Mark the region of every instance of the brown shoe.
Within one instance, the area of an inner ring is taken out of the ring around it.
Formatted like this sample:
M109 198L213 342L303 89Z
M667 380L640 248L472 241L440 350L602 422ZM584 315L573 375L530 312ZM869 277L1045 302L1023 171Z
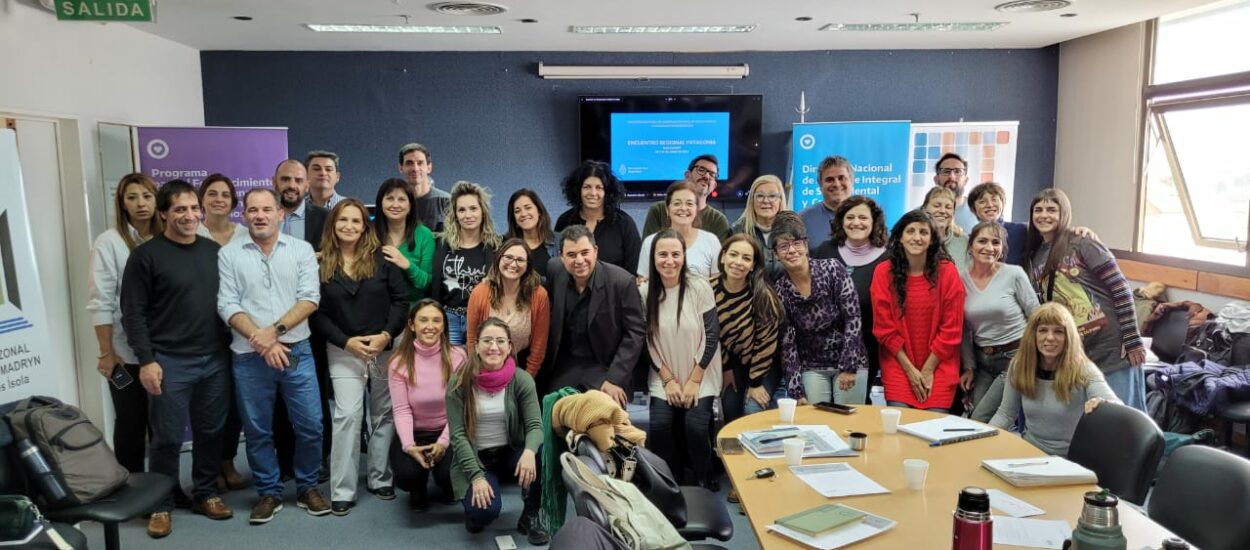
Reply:
M163 512L158 512L154 513L150 516L147 528L147 534L152 538L162 538L169 535L172 530L172 522L170 512L167 511Z
M223 520L233 517L233 511L217 496L213 496L202 500L196 500L192 505L192 512L203 515L214 520Z
M730 503L739 503L740 499L736 489L732 489L726 499Z
M234 490L241 489L247 486L247 481L235 468L233 460L222 460L221 473L218 477L217 483L220 491Z
M252 509L249 520L249 523L254 525L267 523L273 519L277 512L283 510L283 505L280 497L274 496L262 496L257 504Z
M317 488L313 488L306 491L297 497L297 505L301 508L306 510L308 514L315 516L321 516L331 513L331 508Z

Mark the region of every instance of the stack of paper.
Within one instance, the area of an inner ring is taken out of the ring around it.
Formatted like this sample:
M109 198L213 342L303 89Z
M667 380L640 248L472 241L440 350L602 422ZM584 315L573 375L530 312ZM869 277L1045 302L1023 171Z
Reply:
M822 550L829 550L840 548L887 531L896 525L895 521L848 507L849 510L863 514L862 520L819 536L814 537L778 524L769 525L768 529L778 534L810 547Z
M931 446L935 446L997 435L999 430L991 426L956 416L949 415L930 420L900 425L898 430L929 441Z
M1028 519L1000 516L993 516L993 541L995 545L1005 545L1062 550L1064 541L1071 537L1072 529L1066 520L1046 520Z
M842 462L794 466L789 467L792 473L823 496L829 498L873 494L888 493L889 491L850 465Z
M1097 483L1097 477L1094 472L1062 457L1051 456L1044 457L1009 459L983 460L981 465L1013 485L1022 487L1052 485L1064 485Z
M784 456L783 443L786 439L801 438L805 441L804 458L859 456L827 425L793 425L791 426L780 426L767 430L743 432L739 435L739 439L747 450L760 459L780 458Z

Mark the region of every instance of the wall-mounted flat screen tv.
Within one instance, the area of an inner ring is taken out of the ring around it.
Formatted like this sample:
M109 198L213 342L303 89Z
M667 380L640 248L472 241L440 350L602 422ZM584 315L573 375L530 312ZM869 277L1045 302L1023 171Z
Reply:
M762 95L651 95L583 96L579 98L580 130L580 159L606 161L621 181L629 198L661 198L668 185L682 179L691 160L700 154L714 154L719 160L718 185L713 199L725 201L745 200L750 184L759 173L762 120Z

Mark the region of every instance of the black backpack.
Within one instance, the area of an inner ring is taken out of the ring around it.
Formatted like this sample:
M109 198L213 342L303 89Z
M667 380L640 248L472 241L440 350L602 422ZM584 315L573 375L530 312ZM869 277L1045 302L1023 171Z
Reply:
M51 397L34 396L18 402L6 417L16 440L29 440L40 452L69 494L60 505L76 505L92 502L110 494L125 484L130 473L119 464L100 430L91 423L80 409Z

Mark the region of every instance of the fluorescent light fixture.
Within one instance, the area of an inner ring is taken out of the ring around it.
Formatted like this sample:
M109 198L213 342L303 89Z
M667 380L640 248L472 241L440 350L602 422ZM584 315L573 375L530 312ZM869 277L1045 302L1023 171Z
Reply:
M654 33L745 33L752 32L757 25L690 25L688 26L571 26L570 32L581 34L631 34Z
M750 73L748 64L721 66L580 66L546 65L539 62L538 75L545 79L743 79Z
M366 25L344 24L306 24L305 26L315 32L363 33L405 33L428 34L501 34L501 29L496 26L433 26L411 25Z
M891 32L955 32L978 31L994 31L1009 23L1006 22L951 22L949 23L833 23L823 26L819 30L826 31Z

